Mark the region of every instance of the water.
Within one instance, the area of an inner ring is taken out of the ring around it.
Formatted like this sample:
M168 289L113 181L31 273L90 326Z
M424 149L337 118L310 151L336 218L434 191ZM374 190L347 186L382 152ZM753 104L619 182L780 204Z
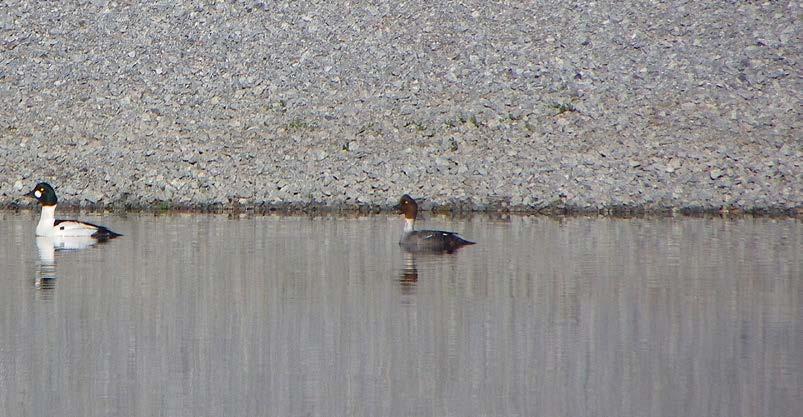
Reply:
M364 416L798 416L801 404L803 232L799 219L642 218L638 219L515 217L428 218L425 225L459 231L480 243L452 255L412 257L398 248L401 220L395 216L309 217L194 215L80 216L126 234L122 238L85 250L57 251L32 236L37 213L0 212L0 416L255 416L259 415Z

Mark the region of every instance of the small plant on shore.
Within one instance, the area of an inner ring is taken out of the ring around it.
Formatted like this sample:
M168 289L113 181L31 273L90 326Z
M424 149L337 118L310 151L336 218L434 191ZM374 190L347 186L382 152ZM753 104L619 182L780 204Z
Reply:
M271 109L279 113L285 113L287 110L287 104L285 100L279 100L273 103L271 103Z
M476 115L471 115L466 117L462 115L458 116L454 119L448 120L442 123L446 128L456 128L462 125L469 125L475 128L480 127L480 123L477 119Z
M297 131L312 130L318 127L313 123L308 122L301 118L298 117L293 119L288 123L286 127L288 131Z
M462 116L457 116L456 118L447 120L444 123L445 127L450 128L455 128L465 124L468 120Z
M556 102L549 106L557 111L558 112L554 115L559 115L568 112L574 112L578 111L576 107L572 104L569 102Z
M507 114L503 116L499 119L501 123L511 123L519 121L521 117L522 116L511 113L507 113Z
M373 122L369 122L358 129L357 135L368 135L381 136L383 133L381 126L377 125L377 123Z
M427 137L432 137L435 133L435 128L425 122L419 121L410 121L404 125L410 132L414 132L419 135Z
M416 121L408 121L404 126L410 130L416 132L420 133L425 131L429 128L428 127L424 122Z

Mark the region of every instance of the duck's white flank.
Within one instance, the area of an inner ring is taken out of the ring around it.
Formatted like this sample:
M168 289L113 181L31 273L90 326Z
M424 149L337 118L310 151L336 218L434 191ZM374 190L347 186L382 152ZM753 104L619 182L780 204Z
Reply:
M36 236L63 237L78 237L91 236L98 231L97 227L87 224L75 221L62 221L55 227L55 213L56 205L51 206L42 206L40 219L36 229Z

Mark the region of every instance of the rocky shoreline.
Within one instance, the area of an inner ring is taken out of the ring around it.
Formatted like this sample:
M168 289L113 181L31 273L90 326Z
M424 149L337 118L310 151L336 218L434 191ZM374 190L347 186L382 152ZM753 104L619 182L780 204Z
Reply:
M0 208L32 207L21 195L42 180L55 186L62 206L133 210L376 211L390 209L404 192L425 200L425 210L627 214L725 212L798 215L803 213L803 142L801 135L800 3L793 2L529 2L525 4L473 1L418 1L358 5L349 1L175 3L132 5L122 2L74 2L44 6L21 1L3 2L0 24Z

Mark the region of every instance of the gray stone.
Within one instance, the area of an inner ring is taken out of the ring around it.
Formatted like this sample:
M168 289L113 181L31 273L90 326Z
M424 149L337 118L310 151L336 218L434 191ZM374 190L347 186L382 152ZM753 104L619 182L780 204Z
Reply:
M58 8L27 6L25 2L10 2L3 10L14 22L0 22L3 28L0 115L0 205L28 204L19 195L40 179L53 183L64 205L147 204L166 199L200 208L209 205L325 204L331 207L385 204L412 190L438 204L461 202L474 209L520 206L605 209L620 203L642 208L670 206L716 210L726 201L748 210L775 207L790 211L803 206L798 77L801 48L795 48L799 23L788 2L687 2L678 7L645 9L640 3L598 3L577 13L577 3L491 2L481 10L463 10L452 2L407 1L404 10L426 10L418 19L408 19L387 2L343 12L344 1L197 4L185 2L151 8L112 7L103 2L61 2ZM694 15L694 27L680 24Z

